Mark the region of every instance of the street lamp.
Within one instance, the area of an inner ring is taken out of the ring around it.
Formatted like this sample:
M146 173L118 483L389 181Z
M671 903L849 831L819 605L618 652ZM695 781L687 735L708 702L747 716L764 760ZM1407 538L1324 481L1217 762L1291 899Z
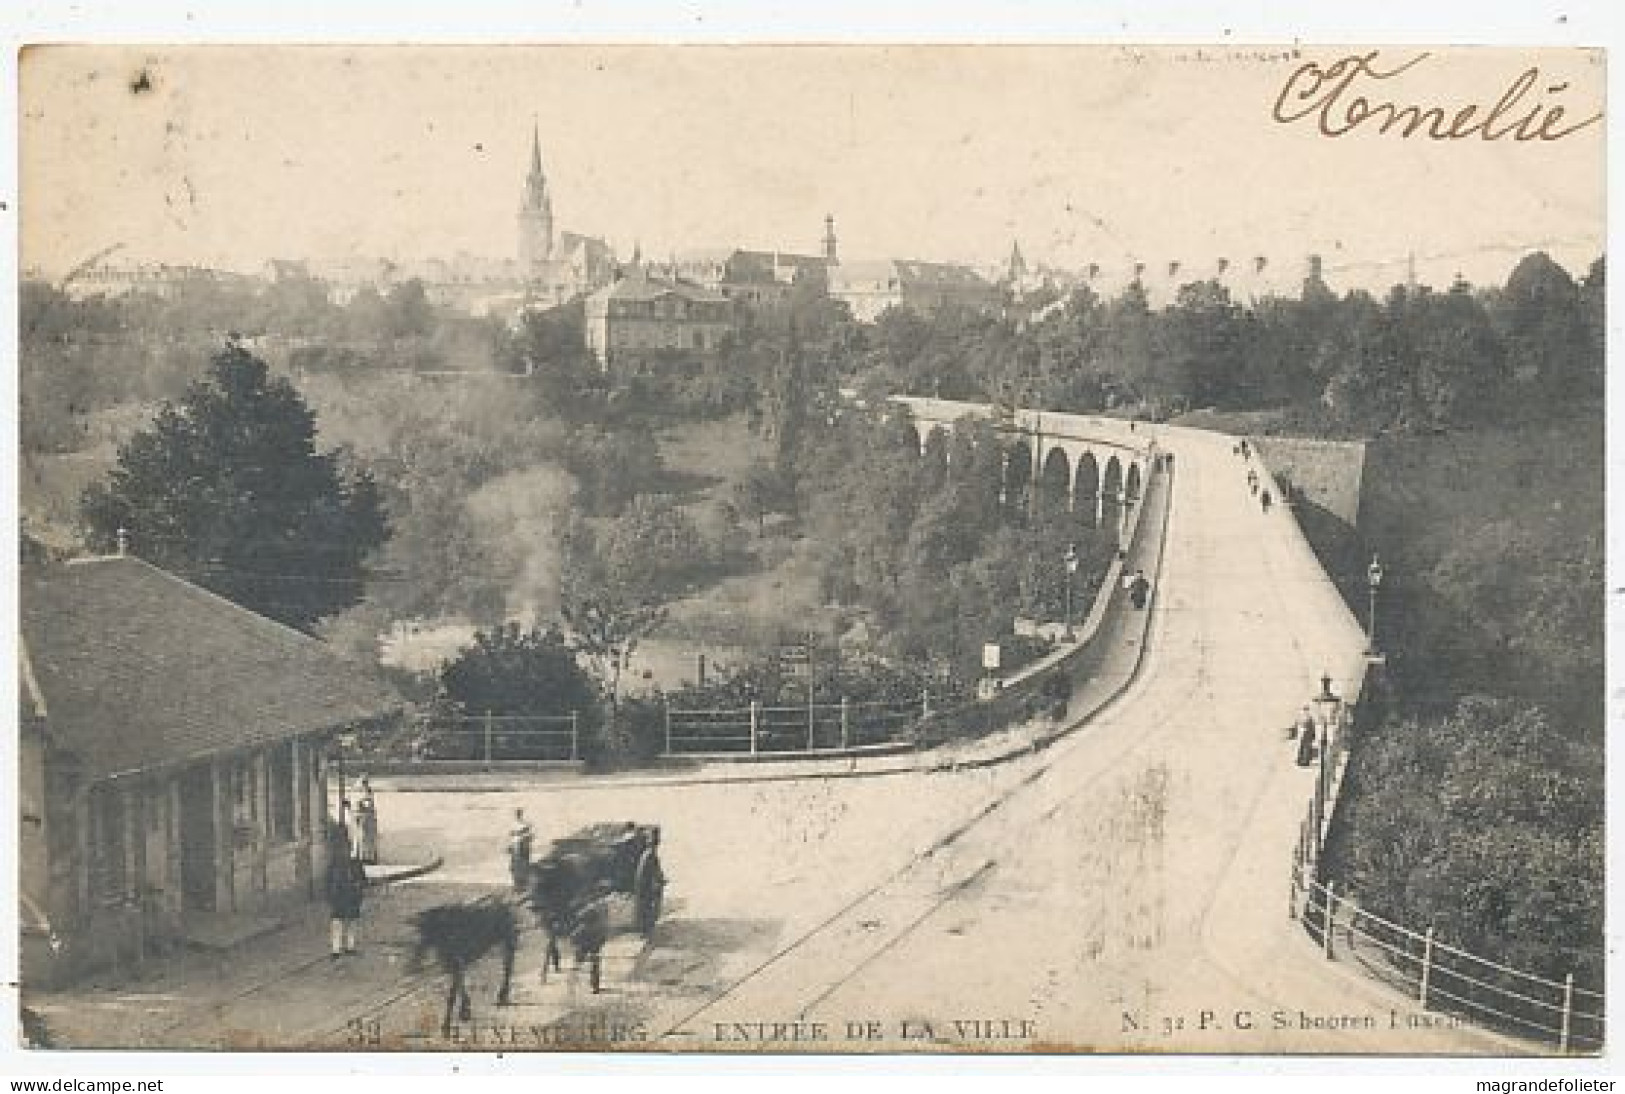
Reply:
M1064 557L1065 569L1065 593L1064 636L1066 641L1070 642L1074 640L1074 635L1072 627L1072 600L1074 575L1078 567L1079 560L1075 544L1070 544Z
M1369 601L1368 624L1368 644L1367 653L1373 655L1377 652L1376 633L1376 607L1378 591L1383 580L1384 572L1378 557L1374 554L1367 571Z

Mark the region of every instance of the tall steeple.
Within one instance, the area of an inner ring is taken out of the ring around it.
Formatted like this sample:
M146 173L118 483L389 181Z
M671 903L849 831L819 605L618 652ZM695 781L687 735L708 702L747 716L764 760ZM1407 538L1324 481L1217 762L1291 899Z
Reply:
M553 248L553 217L546 179L542 165L539 137L539 126L533 123L533 140L529 170L525 181L524 192L518 215L519 257L522 265L528 272L549 259Z
M1026 263L1019 246L1019 241L1013 241L1011 252L1007 264L1007 279L1014 284L1018 284L1026 278L1028 271Z

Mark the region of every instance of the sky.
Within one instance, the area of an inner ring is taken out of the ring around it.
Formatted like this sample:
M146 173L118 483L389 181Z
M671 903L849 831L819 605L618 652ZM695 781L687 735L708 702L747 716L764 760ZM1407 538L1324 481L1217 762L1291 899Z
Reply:
M534 124L539 133L558 225L655 258L691 249L745 246L817 253L825 214L834 214L842 256L997 262L1017 240L1028 259L1067 267L1181 263L1189 270L1266 255L1279 264L1321 254L1333 284L1401 280L1410 254L1425 281L1498 279L1528 249L1545 248L1576 271L1604 250L1604 126L1595 124L1556 141L1432 141L1363 129L1334 140L1306 120L1284 124L1271 117L1278 95L1300 65L1332 62L1355 48L882 46L665 47L40 47L21 57L21 264L58 274L115 243L119 258L252 269L277 258L513 256L515 217ZM1604 75L1600 52L1436 48L1399 76L1349 89L1403 104L1488 107L1528 68L1540 74L1522 109L1562 105L1570 122L1602 110ZM1388 45L1375 63L1396 66L1423 51Z

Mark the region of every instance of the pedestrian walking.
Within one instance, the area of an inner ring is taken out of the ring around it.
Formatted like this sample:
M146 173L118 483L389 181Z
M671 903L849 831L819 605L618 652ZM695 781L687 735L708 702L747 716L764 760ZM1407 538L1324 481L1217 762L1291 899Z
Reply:
M1151 585L1143 570L1136 570L1130 582L1129 591L1130 598L1134 608L1141 609L1145 607Z
M1262 510L1266 515L1269 511L1272 503L1271 493L1267 489L1262 492L1261 499L1261 504Z
M525 817L523 809L515 809L515 822L510 834L508 847L510 862L510 872L514 889L520 892L529 892L531 880L530 864L534 837L534 830Z
M367 775L363 774L359 782L355 812L358 834L356 856L364 865L376 865L379 861L378 821L375 796Z
M351 837L346 824L334 824L330 834L326 884L326 896L330 911L330 960L343 955L352 955L358 952L358 939L366 879L365 870L361 862L351 854Z

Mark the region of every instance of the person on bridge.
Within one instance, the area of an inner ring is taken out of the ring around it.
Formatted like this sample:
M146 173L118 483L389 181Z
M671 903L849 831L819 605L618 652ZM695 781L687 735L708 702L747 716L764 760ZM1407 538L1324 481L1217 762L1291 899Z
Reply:
M1145 607L1151 585L1142 570L1136 570L1129 585L1129 595L1134 608L1141 609Z
M1315 761L1317 733L1315 724L1312 718L1306 718L1300 731L1296 761L1298 767L1308 767Z

